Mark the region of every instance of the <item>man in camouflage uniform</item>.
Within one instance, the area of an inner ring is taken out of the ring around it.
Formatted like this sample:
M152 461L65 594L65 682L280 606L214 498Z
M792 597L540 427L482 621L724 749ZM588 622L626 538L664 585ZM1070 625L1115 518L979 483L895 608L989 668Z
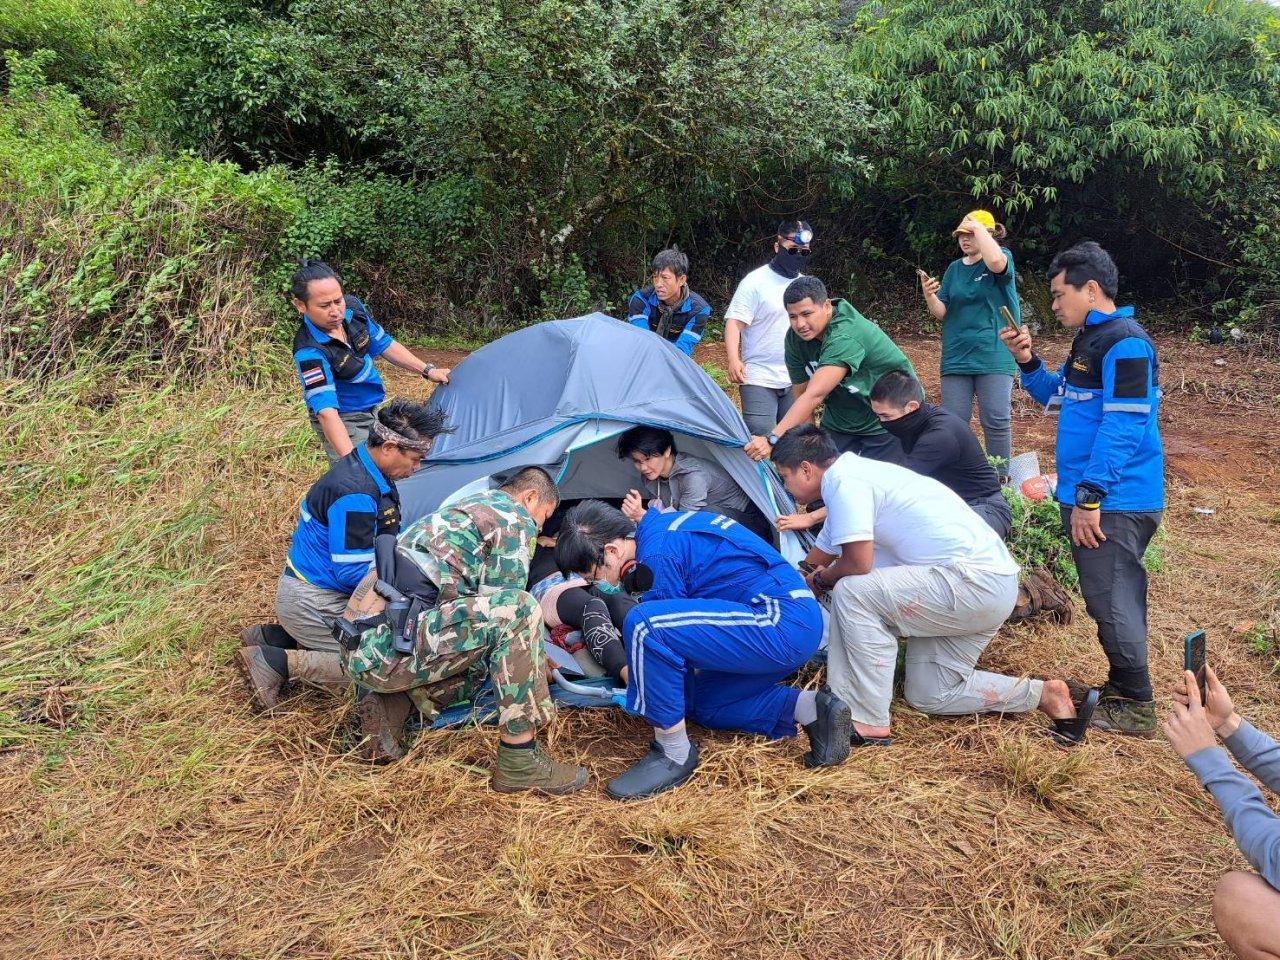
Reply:
M473 693L487 675L492 681L499 709L500 745L492 786L502 792L533 790L548 793L569 793L586 784L584 769L554 762L536 747L535 730L554 714L544 667L542 618L537 602L525 589L533 545L539 530L558 504L559 494L546 471L533 467L521 470L501 488L468 497L415 522L399 536L398 563L411 562L439 592L435 607L419 614L412 653L396 652L391 627L385 620L363 631L355 648L343 653L343 668L360 689L359 714L371 757L386 761L404 755L399 739L412 704L430 721L444 707ZM353 621L381 613L386 601L373 590L374 571L358 587L344 617Z

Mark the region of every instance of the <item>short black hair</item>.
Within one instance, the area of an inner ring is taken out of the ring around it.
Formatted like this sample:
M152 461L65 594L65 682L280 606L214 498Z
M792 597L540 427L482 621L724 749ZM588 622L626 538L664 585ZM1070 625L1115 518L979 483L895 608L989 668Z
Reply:
M786 239L792 239L795 233L803 231L808 231L812 234L812 228L808 221L801 219L794 218L781 220L777 229L777 236Z
M823 282L816 277L807 275L798 277L792 281L785 289L783 297L784 305L789 306L800 302L805 299L810 299L817 305L824 303L829 299L828 291Z
M299 265L292 276L290 282L290 289L293 297L303 303L307 303L310 282L327 279L338 279L337 275L329 265L320 260L303 258L299 261Z
M535 490L541 503L555 507L560 503L560 492L549 472L541 466L527 466L521 468L502 482L500 489L509 494L518 494L531 490Z
M423 403L397 397L392 399L378 409L376 416L381 425L408 439L415 441L430 441L441 435L454 432L453 428L447 427L444 413ZM384 442L371 432L366 444L371 447L379 446Z
M774 466L789 469L796 469L805 461L823 468L829 467L839 455L839 451L829 436L819 428L811 425L805 425L790 429L779 438L771 453Z
M616 451L619 459L626 459L636 451L647 457L665 454L668 450L673 454L677 453L674 437L670 431L648 426L636 426L623 433L617 440Z
M870 402L889 403L896 408L901 408L911 401L923 402L924 396L922 385L913 375L901 370L892 370L880 376L873 385L869 395Z
M1048 272L1049 281L1065 271L1065 282L1075 288L1080 289L1090 280L1095 280L1107 298L1115 300L1119 289L1119 275L1117 266L1109 254L1095 241L1085 241L1058 253L1051 262Z
M557 540L554 555L557 568L565 575L584 575L604 561L604 546L615 540L635 536L635 524L619 510L599 500L585 500L570 510L563 520Z
M689 260L687 255L676 247L672 247L661 251L652 259L652 273L657 274L664 270L669 270L676 276L687 276L689 271Z

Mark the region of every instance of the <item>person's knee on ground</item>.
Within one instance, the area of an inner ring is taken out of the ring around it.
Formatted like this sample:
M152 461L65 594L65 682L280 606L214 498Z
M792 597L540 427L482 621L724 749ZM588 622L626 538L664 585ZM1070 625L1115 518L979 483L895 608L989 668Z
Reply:
M1278 960L1280 956L1280 893L1258 875L1240 871L1232 871L1222 877L1216 888L1213 903L1213 920L1218 933L1236 955L1243 960Z

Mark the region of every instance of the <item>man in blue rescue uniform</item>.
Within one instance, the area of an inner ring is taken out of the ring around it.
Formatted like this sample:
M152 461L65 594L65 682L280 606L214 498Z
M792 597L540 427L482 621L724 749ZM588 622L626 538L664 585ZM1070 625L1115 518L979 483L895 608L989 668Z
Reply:
M1057 495L1089 614L1098 623L1098 637L1111 665L1092 724L1100 728L1139 737L1154 737L1156 730L1154 700L1148 669L1147 576L1142 557L1160 522L1164 505L1163 455L1157 420L1159 403L1158 360L1152 339L1134 319L1133 306L1117 307L1118 271L1110 256L1096 243L1086 241L1056 255L1049 269L1054 314L1066 328L1077 330L1067 363L1053 374L1033 351L1028 329L1002 331L1001 337L1020 366L1022 386L1042 405L1060 399L1061 411L1056 443Z
M400 522L399 496L394 483L416 472L436 436L446 432L442 414L410 401L395 398L379 410L367 441L339 460L312 486L304 498L284 569L277 582L276 612L279 623L253 626L241 632L242 644L235 661L257 710L269 710L277 704L285 683L291 679L324 687L345 689L347 681L340 667L340 648L332 633L333 622L343 613L349 597L373 562L375 538L379 533L398 533Z
M653 332L674 344L682 352L691 357L695 347L702 338L704 328L711 311L710 307L702 297L688 288L689 261L687 255L675 248L659 251L652 263L652 284L634 292L628 305L628 321L633 325Z
M450 371L420 359L396 341L374 320L361 300L345 293L332 268L320 261L303 261L291 280L292 301L299 314L299 324L294 340L293 357L311 422L332 465L365 441L374 419L374 409L385 400L385 388L373 360L381 356L398 366L437 384L448 384Z
M623 631L628 661L627 707L653 723L655 739L647 755L607 785L606 792L616 799L636 799L654 795L686 782L698 764L698 747L687 739L686 717L707 727L756 733L774 739L795 735L797 723L805 728L811 747L804 760L810 766L836 765L848 758L853 720L848 706L828 691L800 691L781 682L812 658L822 637L822 616L816 600L799 575L775 549L731 519L709 513L647 511L638 525L600 501L586 501L568 512L555 549L561 571L610 584L627 584L630 570L651 572L652 583L626 618Z

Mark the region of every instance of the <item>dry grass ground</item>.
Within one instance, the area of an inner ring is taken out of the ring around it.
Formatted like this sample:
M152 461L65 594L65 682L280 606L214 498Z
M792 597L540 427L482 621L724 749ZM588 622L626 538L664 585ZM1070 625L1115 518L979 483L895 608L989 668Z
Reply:
M346 755L343 703L303 694L268 719L251 715L228 663L240 625L270 616L274 581L299 498L322 463L287 382L252 389L214 385L162 393L85 379L43 392L12 383L3 397L6 549L0 570L0 958L531 957L909 958L913 960L1225 957L1210 920L1207 900L1220 873L1243 865L1211 802L1164 743L1094 736L1085 750L1064 754L1043 741L1038 718L930 720L898 705L894 748L860 753L839 770L803 770L800 745L702 732L706 762L688 787L650 802L620 807L595 789L560 801L493 795L485 785L496 738L490 730L424 734L401 764L373 770ZM1274 617L1280 556L1275 460L1280 366L1173 344L1164 349L1170 493L1163 570L1153 579L1152 657L1162 699L1180 664L1180 635L1194 624L1210 630L1212 657L1244 712L1280 730L1276 680L1233 627ZM994 669L1098 679L1104 664L1083 615L1071 629L1006 629L984 660ZM645 726L612 712L564 713L550 732L550 750L587 765L597 782L618 772L645 748ZM1019 397L1015 444L1050 450L1051 427ZM906 343L921 372L936 370L936 345L919 337Z

